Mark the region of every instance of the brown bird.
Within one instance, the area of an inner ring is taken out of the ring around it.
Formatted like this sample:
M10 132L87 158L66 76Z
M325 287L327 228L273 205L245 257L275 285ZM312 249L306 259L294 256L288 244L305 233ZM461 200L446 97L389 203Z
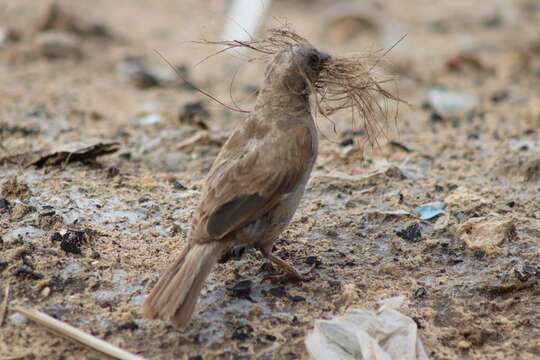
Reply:
M273 242L286 227L296 211L317 156L318 140L316 128L310 109L309 96L323 66L331 57L309 45L295 45L280 51L272 60L266 70L264 83L252 112L234 131L221 150L209 172L204 185L199 205L193 218L188 242L182 252L164 272L143 305L143 316L151 318L159 318L170 321L178 326L186 325L191 319L204 282L212 269L224 252L239 246L252 246L260 250L265 257L279 267L287 277L302 278L301 274L292 266L272 253Z

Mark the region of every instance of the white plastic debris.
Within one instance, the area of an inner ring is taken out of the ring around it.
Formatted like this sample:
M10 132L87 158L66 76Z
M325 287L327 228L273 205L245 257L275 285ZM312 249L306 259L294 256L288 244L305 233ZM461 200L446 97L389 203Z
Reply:
M223 36L224 40L233 40L244 41L251 40L251 37L255 37L257 32L265 17L266 12L270 6L272 0L261 0L257 1L249 0L234 0L228 13L226 25Z
M356 309L348 312L344 315L336 317L330 320L316 320L314 330L307 337L305 341L308 352L312 360L326 360L330 359L343 360L427 360L428 358L417 332L417 325L414 320L395 310L400 307L404 301L404 297L395 297L379 302L380 307L378 311L372 311Z
M451 91L440 88L432 88L428 94L428 102L434 110L445 116L462 114L471 111L478 104L475 96L467 93Z
M162 119L161 115L153 113L154 114L148 114L140 118L139 119L139 123L142 125L155 125L161 123Z

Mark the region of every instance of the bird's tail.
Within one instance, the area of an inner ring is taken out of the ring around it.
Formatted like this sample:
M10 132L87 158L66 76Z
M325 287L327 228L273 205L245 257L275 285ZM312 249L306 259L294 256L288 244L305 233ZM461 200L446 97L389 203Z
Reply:
M142 312L144 317L155 319L155 318L170 321L177 326L183 326L189 323L193 313L203 285L211 270L218 260L221 254L221 245L218 243L208 243L206 244L198 244L186 245L182 252L168 268L164 272L150 294L144 302Z

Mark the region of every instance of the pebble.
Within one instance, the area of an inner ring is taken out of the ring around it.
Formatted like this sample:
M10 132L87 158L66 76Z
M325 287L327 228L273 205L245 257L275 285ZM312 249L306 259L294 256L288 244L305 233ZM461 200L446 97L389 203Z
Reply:
M420 225L418 223L414 223L400 230L396 231L396 235L403 239L407 241L416 242L420 240L422 236L421 231Z
M202 129L208 129L208 126L205 121L210 117L210 113L205 107L203 102L199 101L187 103L183 106L179 118L180 122L183 123L196 126Z
M269 288L269 293L276 297L281 298L285 296L286 296L286 290L282 287L275 287L270 289Z
M427 294L427 290L423 287L419 287L421 288L417 288L414 292L414 297L417 298L422 298L426 296Z
M306 256L305 262L306 264L311 266L316 265L320 265L321 263L317 256L308 256L307 258Z
M26 316L23 315L18 313L11 314L8 318L11 323L16 326L22 326L26 324L27 323L27 319Z
M69 231L63 235L62 240L60 246L62 250L69 253L80 254L82 253L81 249L82 245L85 241L84 232L80 231Z
M288 297L291 301L296 302L302 302L306 300L305 297L298 295L289 295L289 297Z
M10 204L8 200L4 198L0 198L0 210L6 211L9 210L10 206Z
M40 55L52 60L69 58L78 59L83 58L83 52L76 37L67 33L57 32L45 32L38 35L35 40L36 52Z
M527 182L539 182L540 180L540 159L534 159L525 164L524 169L524 180Z
M250 295L252 287L252 281L250 280L242 280L233 285L229 290L232 296L240 298L246 298Z
M22 266L15 270L15 271L14 275L18 277L23 277L28 278L32 280L40 280L44 278L44 275L34 271L28 267L26 266Z

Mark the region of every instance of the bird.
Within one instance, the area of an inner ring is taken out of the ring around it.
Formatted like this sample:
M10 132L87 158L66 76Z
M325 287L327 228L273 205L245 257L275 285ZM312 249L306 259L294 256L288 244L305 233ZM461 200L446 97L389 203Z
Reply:
M273 56L266 69L263 82L252 111L233 131L221 149L209 171L202 188L199 203L193 216L186 244L174 261L167 267L143 303L142 313L145 318L166 320L179 328L189 324L205 281L214 266L225 252L241 246L249 246L257 249L283 272L270 280L303 279L303 275L291 265L272 253L274 242L288 225L298 207L317 157L318 149L318 138L317 129L310 107L310 95L325 63L331 59L330 55L317 49L310 44L299 44L286 47Z

